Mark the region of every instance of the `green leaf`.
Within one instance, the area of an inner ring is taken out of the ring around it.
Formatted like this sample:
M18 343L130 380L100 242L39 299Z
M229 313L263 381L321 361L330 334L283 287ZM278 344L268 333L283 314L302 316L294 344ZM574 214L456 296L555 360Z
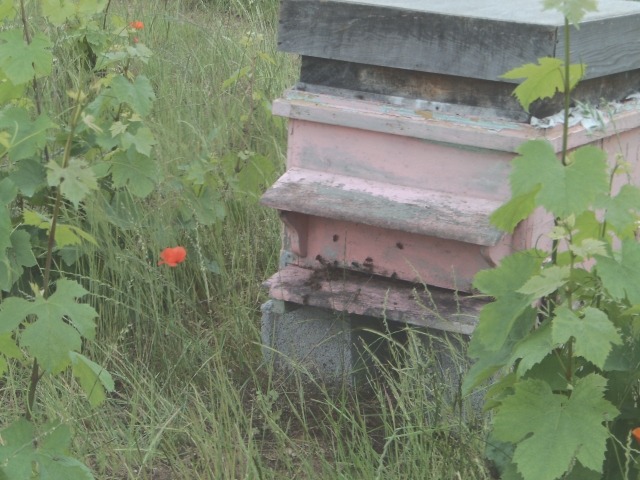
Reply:
M513 459L525 480L554 480L559 478L570 469L574 459L587 469L601 471L605 455L606 445L609 433L602 423L611 420L619 413L615 407L603 398L607 379L595 374L576 380L574 388L570 397L553 393L548 384L538 380L527 380L516 384L514 394L504 400L494 415L493 432L497 439L517 444Z
M78 380L83 390L87 396L90 404L93 408L99 406L106 398L105 390L111 393L114 389L114 382L109 372L99 365L79 353L74 352L70 352L73 374Z
M68 0L41 0L42 13L49 21L53 25L58 27L63 25L67 20L69 18L75 16L75 6L73 2Z
M9 178L5 178L0 181L0 205L6 205L13 201L17 197L18 189L13 181Z
M31 197L38 191L47 185L46 180L46 171L41 162L33 158L27 158L16 163L16 169L12 171L9 177L26 197Z
M627 238L633 236L637 227L639 217L638 212L640 208L640 188L634 185L628 184L624 184L616 196L612 197L608 195L604 195L599 201L597 207L606 209L605 219L607 223L614 231L619 238Z
M152 146L156 144L157 142L151 130L147 127L139 127L134 135L127 130L122 136L121 144L124 150L128 150L133 145L139 153L146 156L150 156L151 152Z
M15 341L12 333L4 333L0 335L0 353L6 357L11 358L18 359L22 359L23 357L22 351L20 350Z
M79 205L91 191L97 189L97 181L94 173L85 160L75 157L71 157L66 167L62 167L54 160L50 160L46 166L48 170L47 175L48 186L59 187L62 194L69 201L78 209Z
M4 258L0 259L0 290L9 291L11 287L22 275L25 267L29 268L35 266L37 262L32 250L31 243L31 237L27 231L16 229L11 234L9 238L11 245L7 250Z
M554 96L556 91L564 92L564 62L560 59L546 57L538 59L538 65L534 64L528 64L511 70L500 77L510 79L526 79L513 91L515 95L524 109L528 111L530 105L536 100ZM584 64L577 64L575 65L570 65L570 89L571 91L583 76L586 68Z
M570 267L566 266L561 267L553 265L543 269L540 275L532 276L517 292L527 295L532 295L537 298L543 297L556 291L562 287L568 282L570 273Z
M96 311L89 305L76 303L76 299L84 296L87 292L77 283L67 280L59 280L56 285L56 292L47 299L40 297L30 301L9 297L14 301L8 306L4 305L0 311L0 326L4 317L12 317L16 320L22 321L27 315L34 315L38 318L34 323L30 323L22 332L20 338L21 347L26 348L32 356L36 357L44 370L51 373L57 373L65 369L70 363L69 351L79 351L81 346L81 336L92 340L95 335L95 326L94 319L97 315Z
M57 126L45 115L41 115L32 122L29 112L23 108L19 107L9 107L0 112L0 131L6 131L10 136L8 153L13 161L17 161L29 158L34 156L43 149L46 144L47 138L47 131Z
M490 219L491 223L498 228L512 234L516 226L523 220L531 215L536 208L535 199L541 187L537 186L528 192L511 198L508 202L503 205L490 215Z
M539 252L532 250L519 252L503 259L500 266L494 269L480 271L474 279L474 287L486 294L495 297L495 301L483 307L480 314L480 319L473 336L472 344L480 343L486 351L497 352L502 348L516 322L523 314L531 310L530 306L535 297L529 294L522 294L517 291L528 281L530 277L539 272L543 259Z
M148 78L143 75L138 75L133 83L122 75L114 78L109 88L110 94L114 96L118 102L128 104L134 112L142 116L147 116L150 112L155 96L152 85Z
M0 446L0 479L17 480L37 479L42 480L92 480L93 476L88 468L80 462L67 456L71 442L71 432L68 426L53 422L42 425L38 433L32 424L26 420L20 419L0 432L1 441ZM39 473L34 477L34 470Z
M111 159L111 173L114 187L118 188L127 187L130 192L135 196L143 198L149 195L155 187L158 177L158 168L154 161L148 157L139 153L135 149L131 148L125 152L119 152Z
M17 99L23 96L27 84L22 84L14 85L7 77L1 69L0 71L0 105L4 105L8 104L12 100Z
M48 37L41 33L37 33L32 37L30 45L26 43L23 37L23 33L21 29L11 29L0 33L0 68L14 85L24 84L30 81L35 77L42 77L50 74L52 70L53 56L51 50L52 46Z
M604 368L605 362L614 344L622 344L622 339L614 324L609 319L605 313L594 308L589 307L585 309L583 318L578 317L575 313L566 307L558 307L555 311L555 317L552 322L553 339L554 343L565 343L574 337L574 354L582 357L589 361L599 368Z
M570 23L577 27L587 12L594 12L598 10L597 0L544 0L544 10L553 9L557 10L561 13L568 19Z
M615 254L614 258L603 256L596 256L597 263L596 267L597 273L601 279L604 287L615 299L620 300L628 299L631 304L640 304L640 246L635 240L623 240L620 252Z
M590 207L599 196L608 194L608 180L606 154L601 150L590 146L582 147L574 152L568 159L568 166L563 166L558 160L550 144L542 139L525 142L517 151L521 154L513 162L513 171L510 177L512 191L514 196L529 193L536 188L540 188L536 200L536 204L544 207L556 217L566 218L572 215L579 216Z
M540 363L553 349L555 345L550 325L550 322L545 322L542 326L529 335L514 347L509 363L514 363L519 359L517 370L518 377L522 376L530 370L535 365Z

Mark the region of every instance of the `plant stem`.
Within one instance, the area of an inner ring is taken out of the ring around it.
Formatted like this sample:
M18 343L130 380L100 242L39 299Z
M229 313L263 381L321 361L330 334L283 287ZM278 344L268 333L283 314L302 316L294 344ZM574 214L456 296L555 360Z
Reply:
M571 78L570 80L570 26L568 18L565 15L564 22L564 32L565 36L564 55L564 111L563 115L564 119L563 124L562 149L562 162L566 167L567 161L569 119Z

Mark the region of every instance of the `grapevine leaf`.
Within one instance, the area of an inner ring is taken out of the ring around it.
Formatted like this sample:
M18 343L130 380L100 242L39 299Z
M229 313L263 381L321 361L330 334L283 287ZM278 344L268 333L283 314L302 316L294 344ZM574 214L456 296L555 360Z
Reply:
M534 274L538 273L542 262L542 257L535 251L523 251L505 258L501 262L500 266L494 269L480 271L474 279L474 287L486 294L495 297L496 301L485 305L480 314L480 319L475 331L472 342L483 345L485 350L495 352L500 350L503 346L518 318L529 309L535 296L517 292Z
M72 225L58 224L56 229L55 238L56 246L61 249L67 246L79 245L82 244L82 239L96 246L99 245L93 236L81 229Z
M611 226L619 238L623 238L632 236L636 230L639 217L638 212L640 208L640 188L634 185L629 184L625 184L620 190L616 196L612 197L608 195L602 196L598 203L598 207L606 209L605 219L607 224Z
M543 269L540 275L532 276L517 292L527 295L532 295L538 298L551 294L566 284L569 278L570 273L570 269L568 266L560 267L556 265Z
M569 249L578 257L586 259L592 257L596 255L607 255L607 243L593 238L587 238L578 244L576 243L569 245Z
M19 107L10 107L0 112L0 131L5 131L10 135L9 144L9 153L12 160L17 161L32 157L45 147L47 139L47 130L54 128L55 124L45 115L41 115L32 121L29 112L23 108Z
M554 343L550 326L550 321L546 323L529 335L514 347L509 363L513 363L520 359L517 368L517 373L519 377L523 375L535 365L541 362L554 348Z
M123 76L116 77L112 82L109 89L111 94L121 103L126 103L132 108L134 112L142 116L147 116L150 112L155 96L152 85L148 78L143 75L136 76L135 81L131 82Z
M500 207L490 215L490 219L491 223L498 228L511 234L519 222L530 216L536 208L535 199L541 187L537 186L527 193L512 197L509 201Z
M23 358L22 352L17 345L11 333L4 333L0 335L0 353L6 357L10 358L19 359Z
M3 300L3 301L0 307L0 334L10 333L14 331L32 311L32 303L19 297L12 297L12 296Z
M538 273L544 257L535 250L529 250L516 253L502 259L500 265L496 268L481 271L474 277L473 286L484 294L497 298L505 296L520 295L516 292L534 275Z
M111 171L113 183L115 187L127 187L130 192L135 196L143 198L150 194L155 187L158 176L157 167L155 163L148 157L139 153L135 149L131 148L125 152L119 152L111 159Z
M513 92L524 109L528 111L531 104L536 100L554 96L556 91L564 92L564 60L547 57L538 59L538 65L529 63L513 69L502 75L502 78L511 79L525 79ZM583 64L570 65L570 90L572 90L585 73L585 67Z
M41 0L42 14L48 19L51 24L57 27L62 26L67 20L69 18L75 16L75 7L73 2L69 0Z
M576 380L571 397L559 394L554 394L547 383L537 380L527 380L516 384L514 394L504 400L494 416L493 433L497 439L516 444L513 459L525 480L554 480L559 478L570 469L574 458L587 469L601 471L609 433L602 423L615 417L620 412L603 397L607 379L595 374Z
M89 401L92 407L100 405L106 398L105 390L111 393L114 389L114 382L109 372L99 365L79 353L74 352L70 352L73 375L77 378Z
M30 197L42 188L46 186L46 171L42 163L35 159L31 158L27 158L17 163L16 168L9 176L9 177L26 197Z
M49 186L59 187L62 195L72 203L77 208L87 195L93 190L97 189L97 181L94 173L85 160L73 157L69 161L67 167L62 167L54 160L49 161L46 166L48 170L47 175L47 179Z
M551 145L543 140L534 140L525 143L519 149L520 156L513 161L513 170L510 179L513 196L528 193L539 186L540 190L536 198L536 204L544 207L556 217L566 218L571 215L580 215L590 207L598 197L608 192L608 181L606 155L602 150L589 146L583 147L572 153L567 166L563 166L557 159Z
M12 285L21 277L25 267L29 268L34 266L38 263L32 251L31 242L31 237L28 232L21 230L14 230L11 234L9 239L11 243L10 247L6 250L6 257L0 263L0 289L9 291Z
M583 18L587 12L593 12L598 11L597 0L544 0L544 10L553 9L557 10L561 13L568 19L570 23L578 27Z
M122 137L121 144L124 150L128 150L133 145L139 153L146 156L150 156L152 146L156 144L157 142L151 130L147 127L139 127L134 135L128 131L123 134Z
M33 356L37 358L43 369L51 373L57 373L65 369L70 363L69 351L79 351L81 344L81 335L86 338L93 339L95 335L95 324L93 320L97 315L96 311L89 305L76 303L76 298L84 296L87 292L77 283L64 279L58 281L56 292L47 299L39 297L32 301L23 300L14 308L7 308L3 305L0 315L0 322L3 314L17 316L27 314L35 315L38 319L26 327L20 337L20 345L28 350Z
M553 339L554 343L567 343L571 337L575 339L574 354L580 356L602 369L614 343L620 345L622 340L615 326L609 319L605 313L597 309L589 307L585 309L584 317L580 318L572 311L566 307L558 307L555 311L556 315L552 323Z
M43 34L37 33L31 38L31 43L28 44L24 41L22 29L11 29L0 33L0 68L14 85L24 84L35 77L42 77L50 74L52 69L53 57L51 50L51 44L49 38Z
M43 316L26 327L21 336L20 341L21 347L26 348L32 356L36 358L43 369L49 373L56 374L66 369L69 365L70 361L68 355L69 351L79 350L81 347L81 338L77 331L72 327L64 322L61 318Z
M596 256L597 264L597 272L601 279L603 285L610 295L619 300L628 299L632 304L636 304L640 303L640 245L633 240L623 240L620 252L616 252L613 258L605 256Z
M37 478L41 480L92 480L93 476L88 468L80 462L68 456L71 440L71 432L68 426L57 423L47 423L41 427L41 433L35 431L34 426L26 420L20 419L0 432L0 437L3 441L0 445L0 479L26 479ZM40 474L36 477L32 476L34 468Z
M4 73L0 69L0 105L6 105L10 101L21 97L25 90L27 84L21 84L15 85L8 79ZM0 15L1 18L1 12Z

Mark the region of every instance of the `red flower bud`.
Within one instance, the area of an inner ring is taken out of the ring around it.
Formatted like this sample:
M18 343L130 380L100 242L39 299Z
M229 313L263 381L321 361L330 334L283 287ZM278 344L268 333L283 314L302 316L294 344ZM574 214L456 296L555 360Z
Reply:
M640 427L639 427L632 429L632 434L638 443L640 443Z
M144 27L144 25L142 21L133 21L128 25L132 28L136 30L142 30Z
M171 267L176 267L177 265L185 260L187 253L184 247L180 246L171 248L171 247L166 248L161 252L160 257L161 259L158 263L159 266L165 264Z

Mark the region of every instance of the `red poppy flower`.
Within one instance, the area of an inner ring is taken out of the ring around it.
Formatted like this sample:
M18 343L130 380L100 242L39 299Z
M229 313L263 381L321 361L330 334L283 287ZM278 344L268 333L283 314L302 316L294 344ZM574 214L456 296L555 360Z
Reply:
M166 248L161 252L160 256L161 260L157 263L159 265L165 264L171 267L176 267L177 265L185 260L187 253L184 247L180 246L175 247L170 247Z
M136 30L142 30L144 27L144 23L141 21L133 21L128 25L132 28Z
M635 438L638 443L640 443L640 427L638 427L634 429L633 428L632 433L633 437Z

